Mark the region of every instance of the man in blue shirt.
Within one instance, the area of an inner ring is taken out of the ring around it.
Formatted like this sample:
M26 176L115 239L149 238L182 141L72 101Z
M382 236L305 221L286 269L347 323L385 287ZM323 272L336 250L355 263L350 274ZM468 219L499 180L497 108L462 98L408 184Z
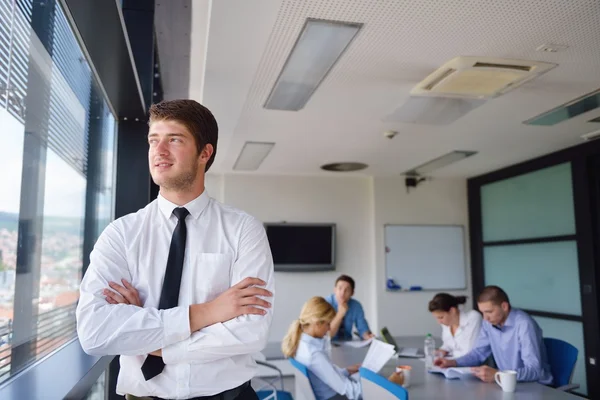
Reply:
M351 277L346 275L342 275L335 281L334 292L325 299L335 308L337 315L331 323L329 332L332 340L352 340L352 331L355 325L361 338L366 340L374 337L370 330L367 322L365 318L362 306L357 300L351 298L354 293L355 283Z
M463 367L473 366L472 371L475 376L485 382L493 382L496 369L481 364L492 354L499 370L516 370L518 381L535 381L548 385L553 383L553 379L547 359L545 347L543 341L542 331L533 318L523 311L511 307L507 294L500 288L496 286L487 286L478 297L478 308L483 314L484 319L478 340L474 348L467 354L454 360L440 359L435 360L435 365L445 368L458 366Z

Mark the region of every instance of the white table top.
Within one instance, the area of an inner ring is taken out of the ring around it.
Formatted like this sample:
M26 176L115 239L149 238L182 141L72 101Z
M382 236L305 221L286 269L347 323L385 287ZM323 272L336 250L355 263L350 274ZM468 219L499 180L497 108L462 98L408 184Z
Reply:
M523 399L532 400L546 400L579 399L579 397L546 386L538 383L518 383L515 393L505 393L496 383L485 383L473 377L456 380L447 380L442 374L434 374L426 372L423 359L405 358L392 358L380 372L381 375L388 376L392 373L397 365L408 365L412 366L411 379L411 384L408 390L410 400L464 399L507 400L519 400ZM362 348L358 349L345 346L332 348L332 358L335 364L342 367L362 362L369 348ZM407 347L422 347L424 339L420 337L400 337L396 339L398 346Z

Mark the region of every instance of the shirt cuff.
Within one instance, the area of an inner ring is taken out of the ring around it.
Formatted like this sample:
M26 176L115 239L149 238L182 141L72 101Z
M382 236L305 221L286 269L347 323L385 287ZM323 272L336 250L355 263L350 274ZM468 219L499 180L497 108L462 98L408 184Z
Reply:
M181 342L190 337L189 307L176 307L166 310L161 310L162 320L164 328L164 348L175 343Z

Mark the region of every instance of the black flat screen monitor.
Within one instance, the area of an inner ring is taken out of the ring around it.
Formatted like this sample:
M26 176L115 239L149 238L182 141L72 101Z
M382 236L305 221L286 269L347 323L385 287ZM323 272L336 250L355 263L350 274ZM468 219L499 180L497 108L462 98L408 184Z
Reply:
M328 271L335 270L335 256L336 228L335 224L322 224L266 223L265 227L273 258L275 271L299 272L304 271Z

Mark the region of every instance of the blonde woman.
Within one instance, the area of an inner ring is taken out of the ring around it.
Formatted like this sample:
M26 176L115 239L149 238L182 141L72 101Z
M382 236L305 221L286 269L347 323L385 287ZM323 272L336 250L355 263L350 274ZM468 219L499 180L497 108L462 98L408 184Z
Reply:
M282 351L286 357L293 357L300 363L306 366L309 372L309 378L317 400L342 399L346 398L351 400L362 398L360 381L350 376L358 371L360 364L355 365L345 368L341 368L333 364L327 352L325 337L330 329L330 324L336 315L335 309L323 297L313 297L304 304L299 318L293 322L282 342ZM398 378L395 373L388 379L393 380Z

